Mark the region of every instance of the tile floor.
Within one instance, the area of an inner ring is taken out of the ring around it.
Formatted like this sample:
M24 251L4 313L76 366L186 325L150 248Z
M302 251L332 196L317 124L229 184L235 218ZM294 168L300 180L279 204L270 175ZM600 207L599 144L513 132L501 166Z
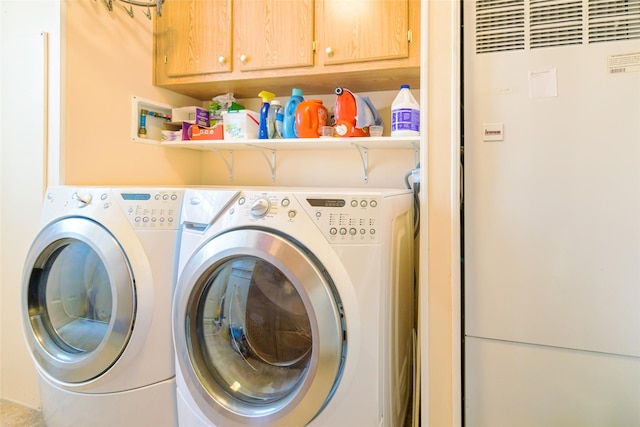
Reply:
M0 427L46 427L40 412L36 410L5 400L0 400Z

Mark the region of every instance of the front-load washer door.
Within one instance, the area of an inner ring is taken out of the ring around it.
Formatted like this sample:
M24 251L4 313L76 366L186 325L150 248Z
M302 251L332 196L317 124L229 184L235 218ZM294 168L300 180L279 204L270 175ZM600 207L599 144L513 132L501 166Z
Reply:
M82 383L98 377L113 365L125 348L131 335L135 314L135 285L131 267L121 246L113 235L101 225L87 218L69 217L49 224L36 237L27 256L23 279L23 306L26 338L34 358L41 369L52 378L63 383Z
M223 426L264 424L289 426L306 424L316 416L332 396L340 377L346 351L346 337L343 310L334 286L319 262L300 245L276 233L254 229L237 229L217 236L205 243L186 263L177 285L173 314L173 330L177 356L177 368L184 378L189 398L214 425Z

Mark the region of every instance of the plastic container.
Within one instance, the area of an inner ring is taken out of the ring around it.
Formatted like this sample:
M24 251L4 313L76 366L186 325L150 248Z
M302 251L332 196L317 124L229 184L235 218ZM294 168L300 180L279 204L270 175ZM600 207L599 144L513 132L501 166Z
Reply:
M297 138L298 136L296 128L296 110L298 105L304 100L302 94L302 90L297 88L293 88L291 97L286 101L284 108L284 115L283 138Z
M328 112L322 101L318 99L312 99L301 102L296 109L296 130L299 138L318 138L321 134L322 128L327 124Z
M258 139L268 139L270 133L269 131L268 120L270 105L271 100L275 97L275 94L267 91L262 90L258 95L262 99L262 103L260 109Z
M222 114L224 126L224 140L245 139L255 139L258 137L259 119L258 113L250 110L235 110L231 111L223 111Z
M400 91L392 103L391 108L391 136L415 136L419 135L420 127L420 106L411 93L409 85L401 85Z
M268 121L269 133L269 138L274 139L283 138L283 133L284 111L280 101L274 99L270 105Z

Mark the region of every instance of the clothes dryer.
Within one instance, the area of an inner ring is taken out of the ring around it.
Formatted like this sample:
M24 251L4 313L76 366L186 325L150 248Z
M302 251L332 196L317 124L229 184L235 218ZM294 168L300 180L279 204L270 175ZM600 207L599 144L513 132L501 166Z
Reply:
M396 190L258 188L242 190L204 189L186 190L182 214L182 231L177 282L173 310L173 333L176 352L176 375L179 423L186 426L235 427L254 425L285 426L403 426L411 390L413 303L413 200L410 191Z
M47 189L43 207L41 230L31 245L24 267L22 301L25 336L37 370L43 416L48 427L89 425L94 426L176 426L174 353L171 338L171 302L175 280L176 255L179 219L183 190L171 188L136 188L70 187L58 186Z

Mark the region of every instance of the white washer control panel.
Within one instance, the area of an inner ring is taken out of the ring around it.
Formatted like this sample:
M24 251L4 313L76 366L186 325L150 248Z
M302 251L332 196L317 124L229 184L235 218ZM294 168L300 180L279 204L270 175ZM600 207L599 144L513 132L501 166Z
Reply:
M171 189L139 189L121 190L116 191L114 196L118 199L117 202L121 207L133 227L140 229L177 229L179 224L179 216L182 199L182 191ZM102 202L108 202L108 196L106 192L101 195Z
M300 201L325 237L332 243L376 243L380 240L379 231L379 221L380 215L379 200L376 196L364 195L362 196L336 197L318 197L314 196L306 197Z

